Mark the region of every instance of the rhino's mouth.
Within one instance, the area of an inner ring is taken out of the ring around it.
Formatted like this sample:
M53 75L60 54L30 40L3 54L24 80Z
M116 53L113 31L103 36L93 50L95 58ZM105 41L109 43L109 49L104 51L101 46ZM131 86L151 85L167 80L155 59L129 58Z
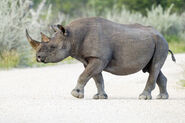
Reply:
M37 62L46 64L47 63L57 63L65 59L67 57L61 58L57 58L53 59L50 57L43 57L45 58L41 57L37 57L36 60Z

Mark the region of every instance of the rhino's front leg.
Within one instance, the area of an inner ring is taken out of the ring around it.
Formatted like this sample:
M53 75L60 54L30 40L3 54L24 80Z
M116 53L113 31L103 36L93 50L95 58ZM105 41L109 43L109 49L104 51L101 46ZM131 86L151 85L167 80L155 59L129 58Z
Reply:
M104 82L103 78L102 73L98 73L100 74L95 75L93 78L96 84L98 93L93 96L94 99L107 99L108 97L104 90Z
M79 98L83 98L84 96L84 88L89 79L94 76L102 72L103 69L105 65L102 60L101 60L97 58L90 58L89 60L88 58L88 63L85 69L81 75L80 76L77 82L77 84L75 88L75 89L72 90L71 94L75 97Z

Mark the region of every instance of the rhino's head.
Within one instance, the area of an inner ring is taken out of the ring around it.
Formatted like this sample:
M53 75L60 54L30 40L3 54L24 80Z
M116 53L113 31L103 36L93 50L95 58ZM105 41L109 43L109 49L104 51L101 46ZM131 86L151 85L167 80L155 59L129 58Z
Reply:
M57 26L51 26L54 31L55 32L51 38L49 37L48 37L42 33L41 34L41 40L43 41L39 42L34 40L29 36L27 29L26 31L26 35L28 40L30 44L36 51L36 59L38 62L49 63L55 63L60 61L64 59L70 55L71 45L70 41L69 32L64 27L60 25L55 25Z

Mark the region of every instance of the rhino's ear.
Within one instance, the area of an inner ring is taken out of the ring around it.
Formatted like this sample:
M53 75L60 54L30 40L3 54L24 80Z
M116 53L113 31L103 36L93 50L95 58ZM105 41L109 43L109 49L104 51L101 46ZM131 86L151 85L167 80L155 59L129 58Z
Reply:
M62 25L58 24L59 25L51 25L51 28L55 31L53 32L58 32L58 31L63 33L64 36L68 36L68 32Z
M62 25L58 24L57 26L60 31L65 35L63 36L67 36L68 34L68 32Z
M65 29L62 25L58 24L57 27L58 29L64 33L65 33Z
M44 42L49 42L50 40L50 38L41 32L41 41Z
M26 36L28 40L28 41L32 47L32 49L33 47L36 51L37 49L40 44L40 42L33 40L29 35L27 29L26 30Z

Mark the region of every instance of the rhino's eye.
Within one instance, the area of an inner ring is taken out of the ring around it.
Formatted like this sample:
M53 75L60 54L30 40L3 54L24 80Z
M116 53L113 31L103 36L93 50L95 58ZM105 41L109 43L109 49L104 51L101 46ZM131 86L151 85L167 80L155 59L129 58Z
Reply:
M54 49L56 48L56 46L52 46L49 48Z
M64 45L63 44L62 49L66 49L66 46Z

